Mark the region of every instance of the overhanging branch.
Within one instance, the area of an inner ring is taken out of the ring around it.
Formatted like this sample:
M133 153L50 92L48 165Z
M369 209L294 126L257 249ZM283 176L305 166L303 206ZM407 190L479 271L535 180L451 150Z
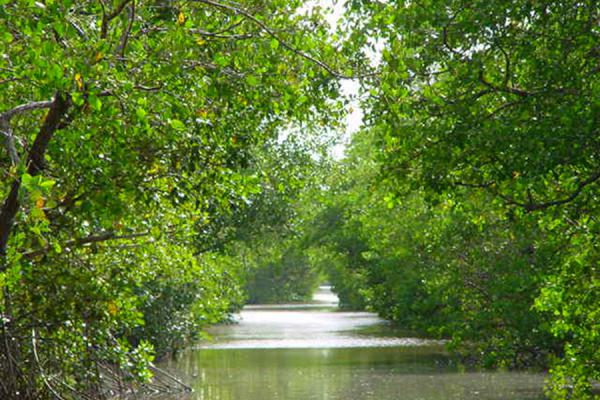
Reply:
M576 199L583 191L586 187L594 183L600 179L600 170L598 170L588 178L584 180L579 183L574 191L568 196L562 199L551 201L539 203L529 203L525 205L526 211L533 211L547 209L547 208L562 205L570 202Z
M115 231L104 231L84 237L70 240L60 246L66 249L71 248L81 247L88 244L97 243L115 240L129 240L141 237L149 236L150 232L147 231L143 232L134 233L118 235ZM31 259L48 253L51 249L51 247L47 247L41 248L24 254L25 257Z
M574 190L567 196L563 198L541 202L535 200L531 192L528 190L527 197L527 201L520 201L508 195L499 192L497 188L497 183L493 181L480 183L456 181L452 182L453 185L463 187L474 189L486 189L503 200L508 205L520 207L524 209L528 212L543 210L549 208L566 204L573 201L589 186L600 180L600 171L599 169L586 179L579 182Z
M10 121L11 118L19 114L30 111L40 109L50 108L54 104L54 99L49 101L42 101L26 103L15 107L12 109L0 113L0 120Z
M333 76L340 79L355 79L367 76L371 76L375 74L357 75L346 75L335 70L332 66L302 51L284 40L277 35L277 33L266 24L248 11L242 8L227 4L220 3L212 0L195 0L195 1L242 16L256 25L274 39L284 48L307 60L323 69Z
M99 0L102 8L103 14L101 25L101 32L100 34L101 38L106 38L108 33L108 29L110 21L111 21L121 14L125 7L131 0L124 0L119 3L112 11L108 12L106 11L105 6L103 0Z
M600 178L600 170L598 170L586 179L582 181L580 181L574 191L564 198L549 201L539 202L534 201L533 197L529 191L527 195L528 201L526 202L517 200L507 195L495 191L495 194L504 200L509 205L517 206L525 209L525 211L530 212L542 210L557 206L563 205L571 202L581 195L585 188L597 182Z

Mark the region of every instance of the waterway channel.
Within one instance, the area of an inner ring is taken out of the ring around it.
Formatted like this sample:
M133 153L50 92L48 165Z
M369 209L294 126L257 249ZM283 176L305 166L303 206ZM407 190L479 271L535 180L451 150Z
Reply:
M455 363L444 350L443 343L403 336L374 314L365 312L342 312L337 309L337 299L328 287L321 287L316 294L313 302L308 304L248 306L237 316L237 323L213 327L209 332L213 338L181 353L175 360L164 361L160 366L178 375L195 390L184 399L198 400L429 400L539 400L544 398L542 389L545 376L539 373L519 372L487 372L467 370Z

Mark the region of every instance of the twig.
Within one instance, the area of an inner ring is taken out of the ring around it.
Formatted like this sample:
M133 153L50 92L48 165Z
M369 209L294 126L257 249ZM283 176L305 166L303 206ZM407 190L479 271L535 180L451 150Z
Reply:
M104 2L100 0L100 3L102 8L103 14L101 26L101 31L100 38L106 38L108 31L108 24L122 12L125 7L131 0L123 0L117 5L113 11L106 13Z
M527 203L515 200L515 199L509 196L496 192L497 195L504 200L507 204L522 207L528 212L543 210L548 208L565 204L575 200L583 191L586 187L594 183L600 179L600 170L598 170L588 178L580 182L579 183L576 188L571 194L564 198L556 200L543 202L534 202L530 194L527 195L529 200Z
M62 246L63 248L80 247L87 244L96 243L113 240L124 240L147 236L150 235L150 232L142 232L123 235L118 235L113 231L107 231L68 241ZM28 258L33 258L45 254L50 251L51 246L46 247L25 253L24 256Z
M127 27L124 31L122 35L121 42L118 49L118 53L122 59L123 57L124 59L128 40L131 32L135 17L135 7L136 5L135 0L131 4L129 14L129 21Z
M15 139L12 133L12 129L11 129L9 121L5 119L0 119L0 132L4 137L5 148L9 154L10 159L13 166L17 166L20 162L20 158L15 144Z
M52 394L55 397L60 400L64 400L55 390L50 384L47 378L40 361L37 353L36 336L35 329L32 329L32 346L33 354L41 376L43 381L45 385Z
M359 75L347 75L339 72L326 63L304 52L285 41L278 36L275 31L266 25L266 24L244 9L230 5L221 3L211 0L194 0L201 3L202 3L243 16L258 26L283 47L288 50L309 61L317 65L335 77L341 79L354 79L376 75L374 73Z
M227 34L215 32L211 32L199 29L190 29L188 32L192 34L200 35L201 36L222 39L237 40L241 40L257 38L260 37L256 34L249 33L233 34Z
M19 78L13 77L14 78L9 78L1 80L0 81L0 85L20 80L23 78Z
M181 381L181 380L165 371L165 370L160 369L154 365L155 364L150 363L150 367L153 371L154 372L158 372L167 377L179 385L184 388L185 392L186 391L192 392L192 388Z
M479 70L479 78L480 82L484 84L487 87L494 91L511 93L521 97L528 97L534 95L534 93L530 92L514 87L506 85L502 86L497 86L488 81L485 77L483 69Z

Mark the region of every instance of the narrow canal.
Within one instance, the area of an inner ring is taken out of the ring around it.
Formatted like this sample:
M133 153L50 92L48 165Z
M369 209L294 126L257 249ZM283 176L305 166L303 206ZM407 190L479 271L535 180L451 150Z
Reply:
M519 372L488 372L466 371L451 360L439 342L400 336L374 314L363 312L342 312L337 310L337 299L327 287L321 287L311 304L247 306L238 317L238 324L218 326L211 329L212 340L182 353L176 360L166 361L161 366L179 375L195 389L186 399L198 400L387 400L396 399L419 400L542 400L543 374Z

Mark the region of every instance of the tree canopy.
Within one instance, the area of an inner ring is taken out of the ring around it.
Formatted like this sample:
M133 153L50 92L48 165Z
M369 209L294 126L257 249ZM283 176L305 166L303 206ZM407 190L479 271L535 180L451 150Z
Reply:
M381 54L378 74L364 81L365 130L352 146L355 155L347 166L351 179L330 193L334 201L317 220L335 215L340 222L332 242L344 247L348 256L342 260L342 288L351 288L354 297L386 316L467 345L484 345L482 352L469 350L468 355L481 354L485 363L514 365L526 362L528 356L545 358L552 366L554 396L590 397L591 382L598 379L599 318L598 273L598 215L600 83L599 75L600 9L596 1L433 1L350 1L347 20L356 34L373 39L364 43Z
M299 13L300 1L251 1L238 5L227 2L150 0L52 1L0 1L0 104L0 125L4 147L0 155L0 254L0 277L3 350L0 354L0 392L3 398L36 398L41 395L84 396L108 395L101 376L116 367L132 379L148 379L148 360L180 346L202 326L222 319L240 304L238 279L211 255L215 247L206 232L214 231L223 217L245 206L248 198L260 190L260 179L250 166L257 149L291 126L333 125L341 114L337 78L354 65L327 36L329 31L320 12Z
M591 398L593 382L600 379L599 221L600 143L600 7L596 1L457 0L381 1L348 0L337 28L328 25L326 7L304 1L126 0L0 0L0 337L0 398L100 398L114 395L112 382L128 381L130 390L140 390L152 379L152 360L181 348L199 336L204 326L225 320L247 301L306 300L320 279L329 279L345 308L369 309L417 334L448 339L450 348L469 361L485 366L514 368L535 365L551 369L550 394L557 398ZM328 156L331 134L342 131L347 102L340 90L341 79L353 79L359 84L364 126L354 136L342 161Z

